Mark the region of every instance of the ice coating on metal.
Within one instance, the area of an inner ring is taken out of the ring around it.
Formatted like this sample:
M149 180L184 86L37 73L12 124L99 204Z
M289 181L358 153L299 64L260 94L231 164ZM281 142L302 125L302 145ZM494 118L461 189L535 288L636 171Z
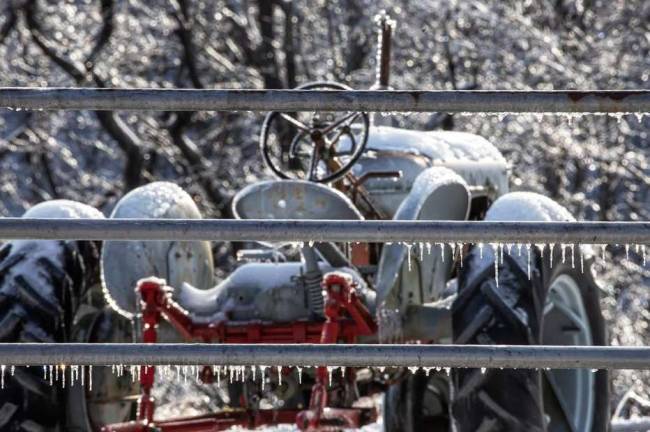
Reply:
M500 195L508 192L507 162L498 149L491 143L481 136L463 132L439 131L420 131L382 126L371 128L367 147L368 151L405 153L422 156L428 159L433 166L443 166L449 168L463 177L469 185L492 187Z
M212 284L213 261L209 243L204 241L106 241L103 247L101 261L101 276L103 291L108 304L115 310L130 319L137 309L135 294L133 290L137 281L145 277L154 276L166 279L168 284L178 290L182 289L182 284L186 282L200 289L208 289ZM202 219L201 214L191 196L177 185L169 182L153 182L135 189L119 200L111 215L111 219L135 219L139 218L158 219Z

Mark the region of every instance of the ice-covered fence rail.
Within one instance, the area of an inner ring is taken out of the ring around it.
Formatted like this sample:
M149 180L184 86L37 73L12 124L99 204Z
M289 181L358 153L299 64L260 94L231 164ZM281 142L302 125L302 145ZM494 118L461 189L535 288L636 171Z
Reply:
M287 345L263 344L103 344L9 343L0 345L0 363L7 365L27 365L32 366L53 364L102 366L115 364L134 365L223 365L254 366L258 365L305 366L330 365L354 367L413 367L528 368L650 369L650 347L543 346L437 345L425 345L407 344L403 345L293 344Z
M164 111L354 111L413 112L475 112L498 113L526 112L532 113L650 113L650 90L604 90L582 91L567 90L549 91L496 91L484 90L452 91L391 91L301 90L140 89L49 88L0 88L0 108L39 110L141 110Z
M377 242L486 243L561 244L650 244L650 222L515 222L459 221L393 221L289 220L159 219L42 219L0 218L0 239L115 240L202 240L225 241L295 241Z
M650 417L640 417L642 418L626 419L627 420L619 419L614 419L611 423L611 428L612 432L647 432L650 428Z

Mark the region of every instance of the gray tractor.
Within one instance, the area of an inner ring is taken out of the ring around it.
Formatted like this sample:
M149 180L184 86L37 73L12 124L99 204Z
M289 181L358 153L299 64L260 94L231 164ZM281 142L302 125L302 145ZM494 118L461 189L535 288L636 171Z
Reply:
M14 241L5 243L0 251L0 341L94 342L139 340L130 323L138 320L140 306L134 288L140 279L156 275L173 288L173 300L197 322L227 320L229 324L315 322L324 319L323 276L344 273L354 284L361 303L376 319L378 331L361 339L367 343L420 341L424 343L550 345L604 345L608 343L589 249L558 245L542 248L535 245L363 244L248 244L238 252L239 265L228 277L215 282L211 248L207 242L96 242ZM574 221L568 210L543 195L508 191L508 164L496 147L480 136L462 132L409 130L380 125L365 113L272 113L268 114L261 129L260 150L266 165L276 178L252 184L236 194L231 204L234 217L246 219ZM383 424L386 431L478 431L607 431L609 420L609 384L606 370L495 370L463 369L411 373L402 370L356 372L353 400L378 387L383 393ZM0 394L0 430L95 430L102 425L133 419L136 388L100 370L94 371L94 389L62 389L44 382L41 370L18 367ZM117 203L110 218L202 218L192 198L175 184L157 182L133 190ZM259 406L261 400L275 400L284 409L305 407L313 381L287 375L283 385L261 390L256 382L228 387L232 406ZM54 201L36 205L24 217L102 218L101 213L81 203ZM338 83L314 83L304 89L347 89ZM179 340L172 330L161 328L162 340Z

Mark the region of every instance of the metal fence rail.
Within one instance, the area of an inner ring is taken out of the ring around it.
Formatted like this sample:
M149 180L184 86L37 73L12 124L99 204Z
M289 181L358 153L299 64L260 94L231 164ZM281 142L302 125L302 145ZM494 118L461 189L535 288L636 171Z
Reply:
M251 366L259 365L304 366L330 365L356 367L397 367L550 368L631 369L650 369L650 347L541 346L434 345L405 344L401 345L295 344L287 345L263 344L104 344L9 343L0 345L0 363L7 365L27 365L32 366L54 364L103 366L115 364L134 365L228 365Z
M81 88L0 88L0 107L35 110L130 110L177 111L335 111L431 112L546 113L650 113L650 90L633 90L617 91L607 90L585 91L562 90L557 91L407 91L281 90L227 90L163 89L103 89Z
M612 432L647 432L650 428L650 417L640 417L642 418L629 419L625 420L619 419L612 420L611 424L611 428Z
M568 244L572 243L589 244L650 244L650 222L531 222L435 221L272 220L178 219L42 219L0 218L0 239L117 240L202 240L225 241L318 241L357 242L424 242L477 243Z

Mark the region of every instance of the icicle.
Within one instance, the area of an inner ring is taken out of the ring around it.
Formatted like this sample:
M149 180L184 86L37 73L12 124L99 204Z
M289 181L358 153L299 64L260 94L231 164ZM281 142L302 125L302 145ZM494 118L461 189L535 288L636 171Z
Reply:
M420 260L421 263L424 262L424 246L422 242L421 241L418 245L419 250Z
M55 382L59 380L59 365L55 365Z
M6 365L0 365L0 376L1 374L0 383L0 388L3 389L4 389L5 385L5 377L4 377Z
M459 246L459 260L460 266L462 269L463 265L463 253L465 245L461 242Z
M333 376L334 367L330 366L327 366L328 376L328 380L330 388L332 386L332 382Z
M481 367L481 374L485 375L484 374L486 373L486 369L485 367Z
M531 277L531 248L530 244L528 244L526 245L527 255L527 270L528 278L530 281Z
M501 264L503 265L504 261L504 249L503 244L498 244L498 246L500 253L499 255Z
M601 245L602 249L602 260L605 261L606 257L605 252L606 254L606 249L607 245L606 244L602 244L604 245Z
M556 245L555 243L551 243L549 246L550 250L549 256L550 260L550 268L554 267L553 266L553 261L555 246Z
M92 377L93 367L91 364L89 367L88 376L89 386L89 390L92 391Z
M625 244L625 248L626 260L629 261L629 244Z
M412 244L408 243L406 243L407 251L407 255L408 269L410 272L412 267L411 260L411 252Z
M451 371L451 368L447 367L444 368L444 369L447 376L449 376Z
M445 258L445 250L444 245L443 243L439 243L440 251L441 255L441 259L444 264Z
M302 384L302 367L298 366L296 368L298 373L299 383L300 384Z
M481 243L478 244L479 252L479 256L481 260L483 257L483 244Z
M451 261L453 262L455 260L456 254L456 243L452 243L450 244L451 250Z
M261 387L263 391L265 387L265 371L268 366L266 366L260 365L261 375L261 382L262 384Z
M85 387L85 366L82 365L81 368L81 384L82 388Z
M412 366L407 368L409 369L409 370L411 374L415 375L418 372L419 368L418 366Z
M491 243L492 249L493 247L494 257L494 262L495 280L496 286L498 289L499 285L499 244Z
M53 384L53 371L54 367L53 365L49 365L49 382L51 387Z
M277 369L278 379L278 386L281 386L282 384L282 366L277 366L276 369Z
M566 244L561 244L561 249L562 249L561 253L562 261L563 265L566 261Z
M646 247L645 245L641 245L642 257L643 266L646 266Z
M426 242L427 254L429 255L431 254L432 244L430 242Z
M43 365L43 380L45 381L49 380L47 378L47 366L45 365Z
M15 367L16 366L12 365L10 367L10 375L13 377L15 373Z
M572 269L575 269L575 246L574 244L570 244L569 247L570 247L571 257L571 265Z
M132 383L134 383L136 379L135 365L130 365L129 368L129 375L130 373Z
M66 367L65 365L61 365L62 371L61 370L62 380L62 388L65 388L66 381L66 377L65 373Z
M580 257L580 261L581 273L584 274L584 256L583 252L582 247L579 247L578 249Z

